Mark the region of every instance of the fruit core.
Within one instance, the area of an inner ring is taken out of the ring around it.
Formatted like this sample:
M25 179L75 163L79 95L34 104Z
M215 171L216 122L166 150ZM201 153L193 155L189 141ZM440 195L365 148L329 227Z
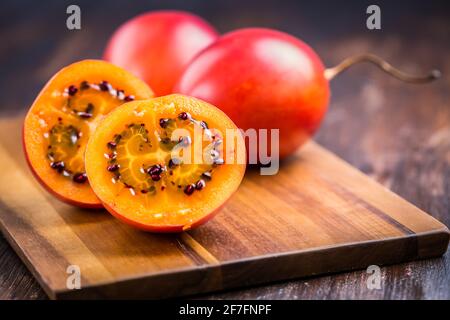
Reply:
M160 118L152 129L144 123L127 123L121 132L114 134L106 145L108 152L104 155L108 159L106 170L110 172L113 184L121 183L133 195L139 194L150 197L168 190L172 190L189 196L206 188L214 173L220 165L224 164L222 142L221 136L216 132L212 132L205 121L194 119L188 112L181 112L177 117L169 118ZM196 137L196 131L201 134L202 138L198 149L194 145L192 137ZM154 135L148 131L154 130ZM201 158L196 158L195 154Z

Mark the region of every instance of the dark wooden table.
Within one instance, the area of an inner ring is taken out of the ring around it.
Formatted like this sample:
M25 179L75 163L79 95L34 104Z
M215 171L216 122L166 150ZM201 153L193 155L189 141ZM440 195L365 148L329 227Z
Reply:
M327 117L316 137L318 142L398 194L450 226L450 5L443 1L378 1L382 9L382 31L368 31L365 26L367 2L363 1L317 1L312 3L293 1L163 1L114 2L103 1L77 1L82 9L82 31L68 31L65 27L65 7L73 2L55 1L3 1L0 5L0 91L2 95L0 106L1 115L23 112L30 104L45 82L61 67L81 58L99 58L107 39L118 24L142 11L159 8L175 8L194 11L214 23L222 33L235 28L255 25L281 29L300 37L313 46L329 66L350 55L365 52L372 52L384 57L404 70L420 73L437 66L443 73L443 78L430 85L407 85L387 76L371 66L357 66L332 82L333 96ZM367 290L366 282L368 275L364 270L360 271L279 283L258 287L200 296L210 299L450 299L450 253L441 258L382 267L382 288L378 290ZM0 299L45 299L46 295L3 237L0 237Z

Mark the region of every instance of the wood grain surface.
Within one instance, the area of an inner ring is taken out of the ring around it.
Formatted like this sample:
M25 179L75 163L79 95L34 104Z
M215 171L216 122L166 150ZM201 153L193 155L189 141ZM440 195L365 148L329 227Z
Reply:
M51 299L79 298L162 298L187 295L295 278L440 256L446 251L449 239L449 232L446 226L381 186L313 142L308 143L303 150L284 163L277 176L261 176L258 170L249 170L239 189L211 222L188 232L172 235L151 234L136 230L121 223L104 210L85 210L66 205L53 198L37 184L25 163L20 144L23 117L3 118L0 124L0 162L7 168L0 183L0 228L8 241L31 271ZM67 289L68 266L77 266L81 273L81 290Z
M440 81L426 86L407 85L388 78L370 66L358 66L332 82L333 97L327 117L316 137L318 142L393 191L450 226L450 92L450 63L449 59L450 45L449 4L445 1L379 1L383 14L382 31L368 31L365 27L365 8L371 3L363 1L346 1L345 7L334 1L316 1L312 3L293 1L225 1L209 2L165 1L164 4L146 1L112 2L99 0L95 2L79 1L84 14L82 31L72 32L65 29L65 9L70 2L50 1L43 3L32 1L5 1L1 3L0 46L0 62L1 66L0 89L2 93L1 111L4 116L20 112L27 108L48 78L62 66L79 59L100 57L107 38L118 24L141 11L163 8L178 8L196 12L215 24L222 33L236 28L255 25L277 28L291 33L305 40L321 55L326 65L333 65L349 55L369 51L382 56L402 69L412 72L422 72L438 66L444 75ZM382 289L370 291L366 285L368 275L364 270L274 284L199 296L211 299L432 299L450 299L450 259L448 251L442 258L419 261L382 268ZM4 239L0 239L0 299L44 299L46 295L37 282Z

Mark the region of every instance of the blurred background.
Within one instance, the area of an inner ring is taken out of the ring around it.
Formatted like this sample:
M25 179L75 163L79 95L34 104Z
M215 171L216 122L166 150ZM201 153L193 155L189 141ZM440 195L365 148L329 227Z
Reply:
M412 73L425 73L434 68L440 69L444 75L439 81L425 85L406 84L391 78L372 66L363 64L354 67L334 80L331 85L333 94L328 114L314 139L384 185L450 226L450 1L430 0L426 1L388 0L381 1L349 0L344 1L328 0L301 1L273 0L139 0L132 1L104 0L49 0L45 1L1 0L0 5L0 116L4 117L22 114L29 107L43 86L61 67L78 60L88 58L100 58L108 39L120 24L142 12L159 9L176 9L190 11L201 16L212 24L222 33L238 28L254 26L274 28L293 34L311 45L322 58L326 66L332 66L351 55L366 52L376 53L404 71ZM415 262L413 275L402 295L407 298L430 297L450 299L448 283L443 286L439 278L430 278L428 262ZM331 288L339 279L326 277L318 282L310 281L308 287L290 284L290 293L302 296L322 290L324 281ZM82 30L69 31L66 27L66 7L75 3L81 7ZM381 30L367 30L366 25L366 9L372 3L381 7ZM336 288L328 293L328 298L361 298L355 289ZM283 291L260 289L258 296L277 298ZM398 291L371 292L373 298L393 298ZM352 288L365 285L363 281L343 275L344 280L352 282ZM449 257L435 266L446 272L450 265ZM391 277L403 274L405 267L392 267Z
M1 68L0 89L2 93L1 111L16 112L28 107L45 82L64 65L85 58L100 58L108 38L119 25L134 16L147 10L164 9L188 10L201 16L211 23L222 33L238 28L256 26L275 28L293 34L310 44L319 54L327 65L332 65L350 54L369 51L381 54L399 66L410 71L426 70L435 65L443 69L448 68L450 33L450 2L433 0L427 1L398 0L394 1L377 1L355 0L338 1L330 0L301 1L273 0L136 0L132 1L108 0L85 1L81 0L49 0L45 1L3 0L0 5L0 64ZM382 30L369 31L366 27L366 7L374 2L382 8ZM66 7L71 4L79 5L82 12L82 29L71 31L66 28ZM361 92L361 86L369 79L362 68L350 72L357 81L350 86L354 93ZM337 83L342 81L337 80L334 90L335 98L333 102L338 103L342 88ZM435 52L442 52L443 60L438 60Z

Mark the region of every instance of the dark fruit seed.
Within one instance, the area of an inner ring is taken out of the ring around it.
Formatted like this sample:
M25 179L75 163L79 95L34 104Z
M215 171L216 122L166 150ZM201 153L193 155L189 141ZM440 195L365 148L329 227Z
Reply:
M118 90L120 89L116 90L116 94L119 99L123 99L124 97L124 90Z
M134 96L130 95L129 96L125 96L124 101L129 102L129 101L133 101L134 100Z
M86 173L78 173L73 176L73 181L77 183L85 183L87 181L87 177Z
M159 120L159 123L161 128L165 128L167 127L169 123L169 119L165 118L163 118Z
M87 119L92 117L92 114L91 113L83 112L78 112L77 115L82 118Z
M68 90L68 94L71 96L75 95L77 93L78 89L73 85L72 85L70 86L69 86Z
M201 180L197 181L197 182L195 186L196 190L202 190L206 185L205 181L204 180Z
M91 116L93 112L95 107L94 106L92 103L88 103L87 108L86 106L85 112L91 114Z
M147 169L147 173L151 175L151 176L158 175L162 174L163 170L162 166L158 164L155 165Z
M111 159L115 159L117 155L114 151L113 153L108 154L108 158Z
M113 165L109 165L107 168L108 171L113 172L117 171L120 167L118 164L111 164Z
M161 176L159 175L151 175L151 179L154 181L159 181L161 178Z
M99 85L100 89L103 91L109 91L110 89L110 84L106 81L102 81Z
M56 162L53 162L50 164L51 168L52 168L59 171L59 172L63 172L62 171L65 167L65 166L64 162L60 161Z
M88 82L87 81L83 81L82 83L81 81L80 88L82 90L84 90L89 88L90 87Z
M111 149L112 149L116 148L117 144L116 142L112 141L111 141L107 143L107 147Z
M145 194L149 191L146 190L141 190L141 193Z
M173 162L173 159L170 159L169 162L168 166L170 167L168 168L175 168L173 167L177 166L177 162L176 164L174 160Z
M179 119L183 120L187 120L189 117L188 113L184 112L183 112L179 114L178 117Z
M211 173L210 172L206 172L202 174L202 177L209 181L212 179Z
M51 162L50 164L51 168L56 169L60 166L58 165L62 162Z
M184 193L187 195L192 195L195 190L195 185L191 184L189 185L187 185L184 190Z

